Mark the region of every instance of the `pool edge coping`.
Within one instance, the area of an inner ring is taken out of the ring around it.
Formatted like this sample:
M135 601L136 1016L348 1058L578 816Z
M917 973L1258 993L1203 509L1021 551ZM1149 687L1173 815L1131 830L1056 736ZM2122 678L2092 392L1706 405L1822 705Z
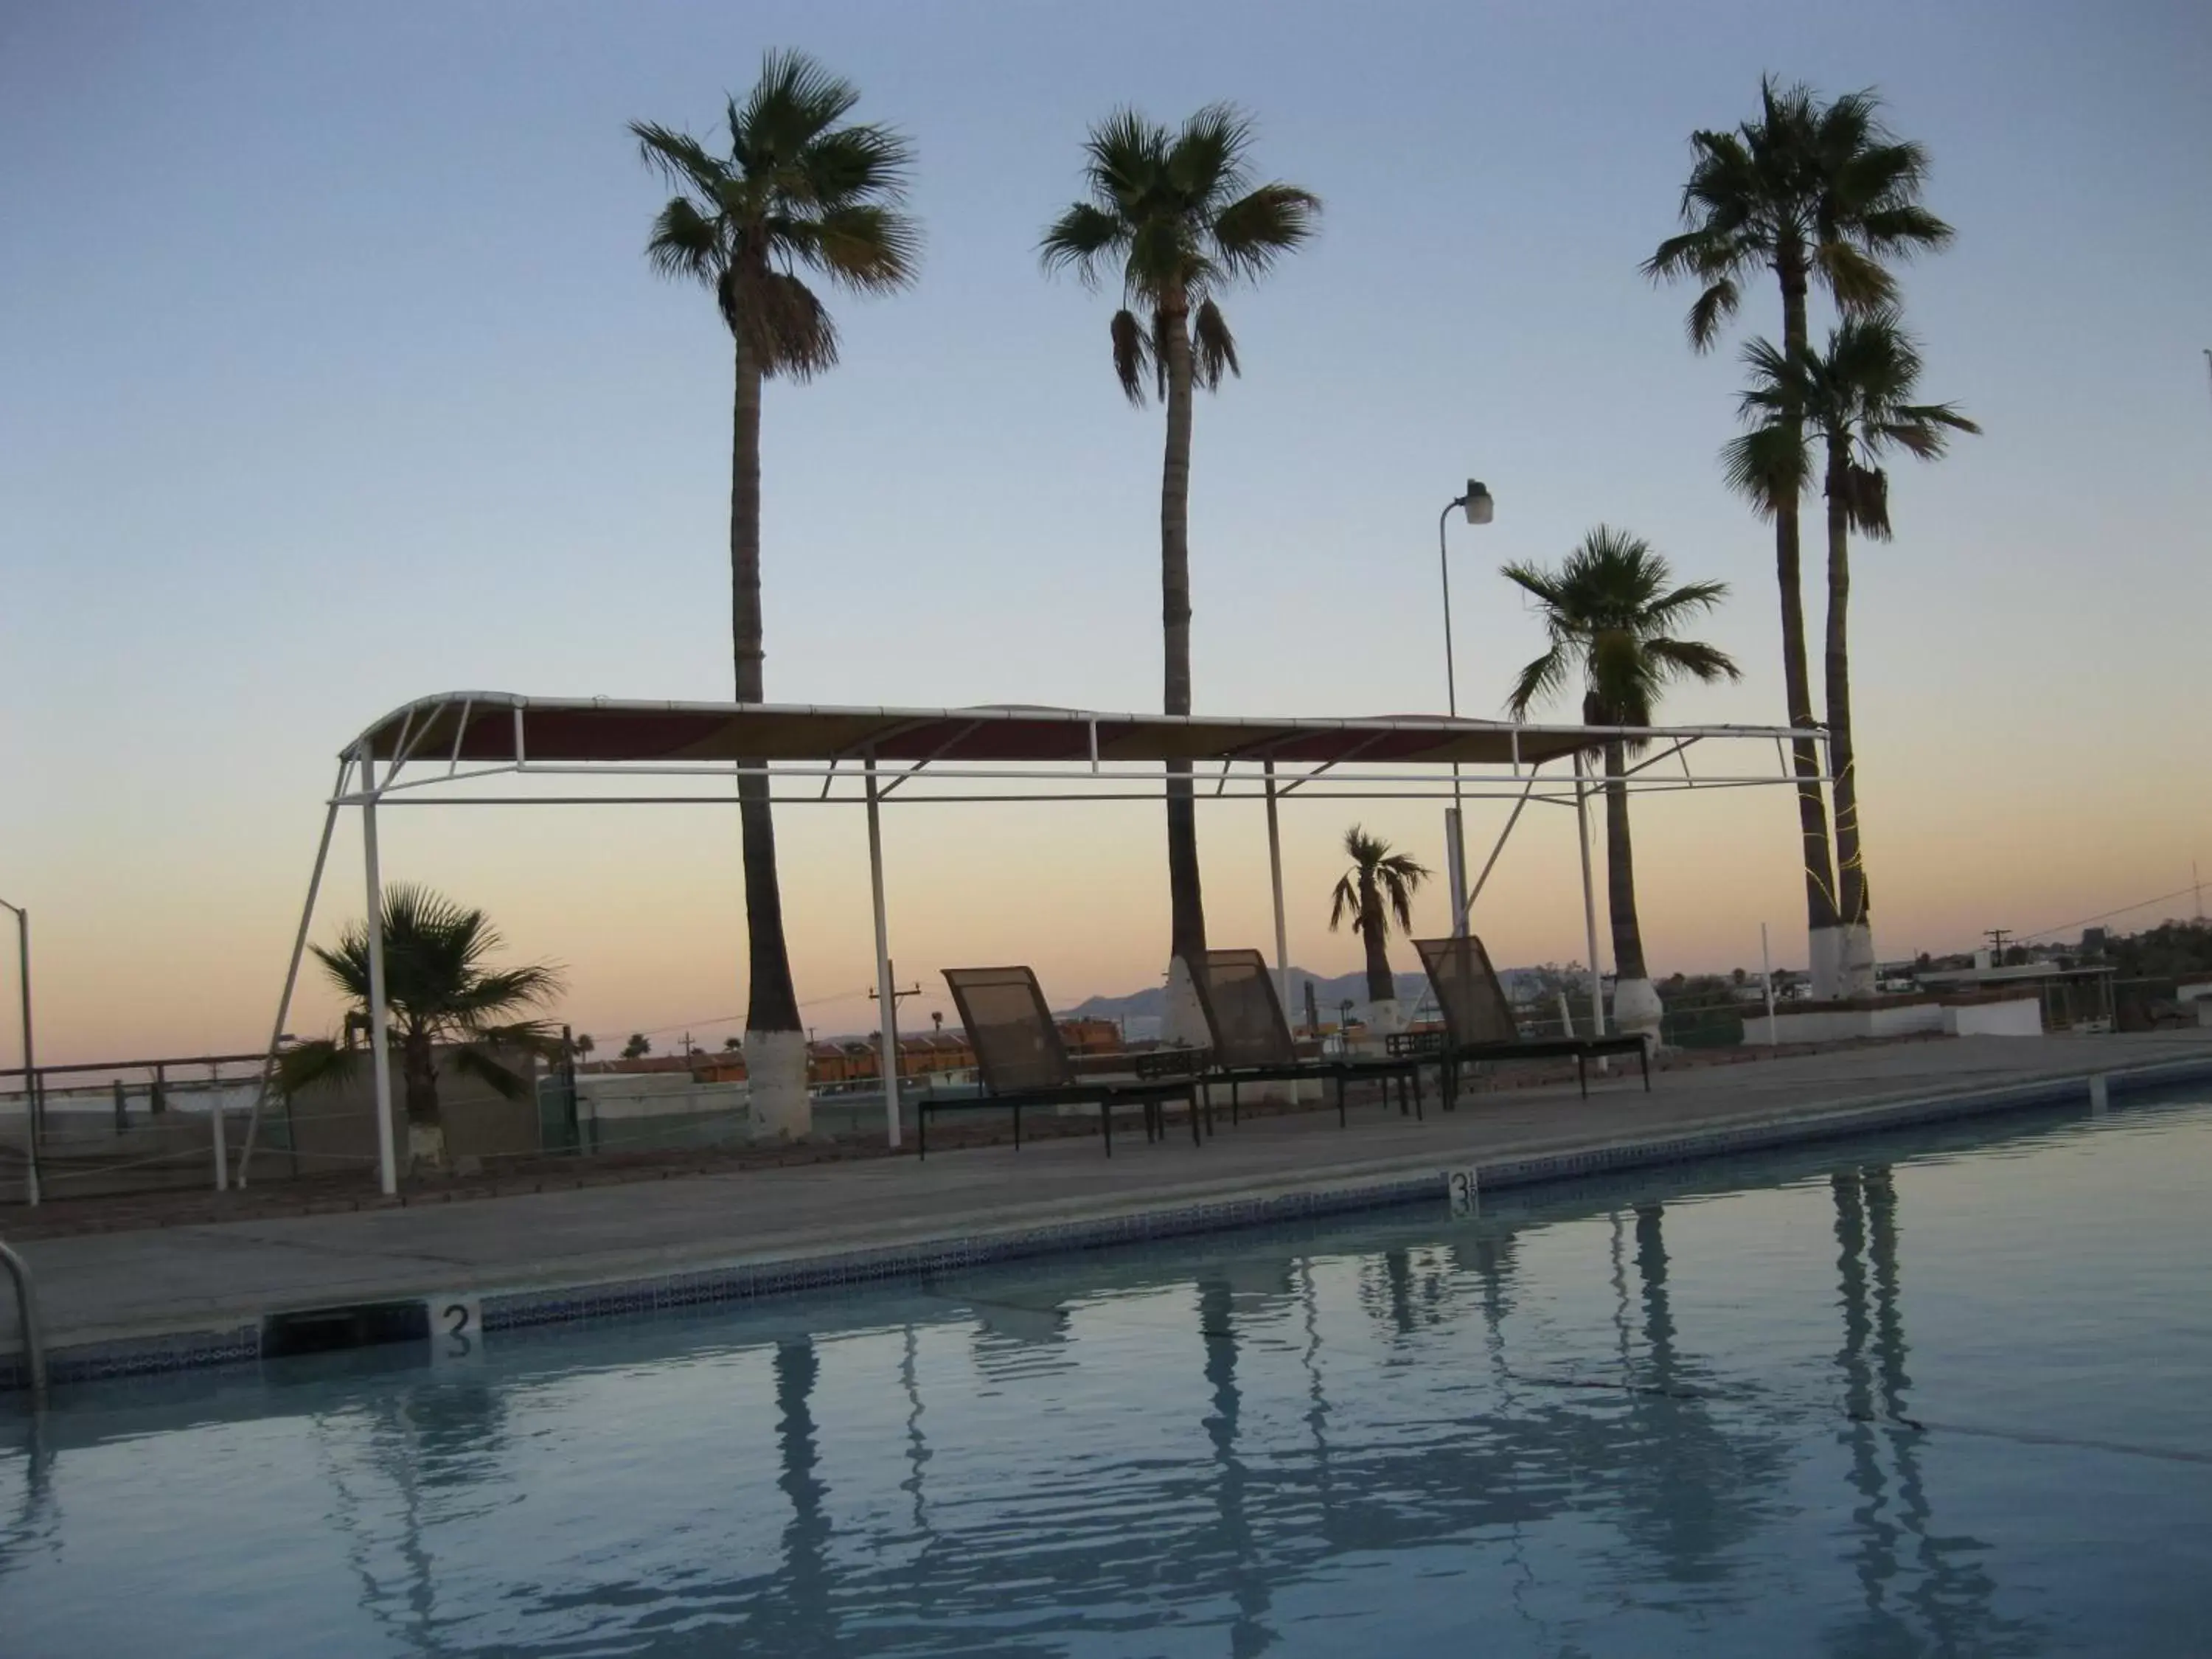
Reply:
M474 1290L486 1333L842 1288L1128 1243L1245 1229L1441 1199L1441 1161L1419 1170L1193 1202L1174 1199L1052 1223L1017 1222L972 1231L847 1249L803 1249L759 1258L704 1262L649 1274L583 1278L572 1284ZM1704 1127L1577 1149L1472 1162L1482 1190L1525 1188L1636 1169L1660 1168L1894 1128L2050 1106L2081 1098L2100 1076L2112 1094L2137 1091L2212 1077L2212 1056L2197 1055L2094 1072L2073 1072L1993 1086L1865 1102L1814 1115ZM262 1358L262 1316L245 1323L108 1338L53 1347L47 1358L52 1383L80 1382L256 1363ZM0 1358L0 1393L27 1387L21 1351Z

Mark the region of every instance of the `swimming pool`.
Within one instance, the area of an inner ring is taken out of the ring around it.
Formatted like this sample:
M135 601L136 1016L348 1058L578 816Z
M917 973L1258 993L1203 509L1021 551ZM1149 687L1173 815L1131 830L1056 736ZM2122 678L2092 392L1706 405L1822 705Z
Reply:
M0 1652L13 1659L66 1655L1077 1655L2187 1654L2212 1646L2211 1107L2199 1095L2106 1115L2037 1114L1504 1196L1469 1221L1427 1207L1033 1261L922 1283L495 1336L476 1360L431 1367L409 1347L64 1390L41 1425L0 1400Z

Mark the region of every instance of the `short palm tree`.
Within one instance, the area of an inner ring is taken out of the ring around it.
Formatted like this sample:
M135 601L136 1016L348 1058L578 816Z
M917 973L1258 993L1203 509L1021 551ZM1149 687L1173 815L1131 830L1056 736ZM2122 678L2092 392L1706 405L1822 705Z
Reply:
M1662 242L1643 268L1653 280L1692 279L1702 286L1686 320L1692 348L1706 351L1739 307L1743 278L1771 269L1782 291L1784 354L1794 355L1807 346L1808 288L1817 281L1846 313L1880 310L1895 303L1895 282L1884 263L1947 246L1952 228L1919 203L1930 161L1922 145L1897 139L1881 121L1881 99L1869 88L1824 102L1805 85L1780 86L1770 76L1761 82L1759 117L1731 131L1692 133L1693 164L1680 199L1683 232ZM1778 477L1770 480L1764 509L1775 523L1787 712L1793 726L1814 726L1801 588L1801 537L1796 495ZM1794 744L1808 919L1816 947L1839 924L1834 867L1817 779L1820 762L1810 738Z
M1740 407L1751 428L1723 450L1723 469L1734 487L1764 503L1778 479L1795 495L1815 472L1814 448L1827 506L1828 590L1825 665L1830 751L1834 779L1838 919L1844 933L1843 994L1864 994L1874 989L1869 902L1858 811L1848 659L1849 540L1852 530L1880 541L1890 538L1887 477L1879 462L1893 449L1925 460L1942 457L1952 432L1978 433L1980 428L1950 404L1914 403L1923 359L1894 312L1845 317L1821 350L1802 349L1793 357L1764 340L1753 340L1744 352L1751 378Z
M912 153L905 138L881 125L848 122L860 93L801 52L771 52L746 100L726 101L727 151L716 153L686 134L647 122L630 124L642 155L678 191L653 222L647 257L660 273L708 288L733 340L734 393L730 532L736 701L764 700L760 575L760 438L763 382L775 378L802 382L835 365L839 348L832 317L800 273L812 272L860 295L893 292L913 282L921 245L917 223L901 210ZM738 786L748 933L748 1033L754 1109L769 1129L789 1134L807 1127L804 1040L782 925L769 781L761 763L740 763Z
M1364 943L1367 989L1370 1002L1386 1001L1396 996L1395 981L1386 954L1390 916L1395 915L1401 933L1411 933L1411 898L1431 872L1408 854L1394 852L1388 842L1354 824L1346 833L1343 846L1352 863L1334 889L1329 926L1335 932L1347 915Z
M1133 404L1143 404L1148 384L1165 406L1167 437L1160 498L1165 713L1186 715L1191 706L1189 565L1188 519L1194 388L1218 389L1224 375L1241 373L1236 344L1218 304L1218 292L1239 281L1256 282L1312 236L1322 205L1312 193L1284 183L1252 184L1250 121L1232 106L1206 106L1173 131L1126 109L1092 127L1085 145L1085 195L1047 227L1039 248L1047 271L1072 268L1093 286L1109 271L1119 277L1124 302L1110 321L1112 358L1121 387ZM1168 762L1166 793L1173 959L1185 963L1206 946L1189 764Z
M1583 685L1583 721L1592 726L1648 726L1664 687L1683 678L1705 683L1741 678L1735 662L1717 647L1677 636L1685 622L1715 607L1726 594L1726 583L1711 581L1676 586L1667 562L1641 538L1601 525L1586 535L1557 569L1510 563L1501 573L1536 600L1550 641L1549 649L1522 670L1506 703L1516 720L1565 690L1577 674ZM1614 957L1616 1018L1625 1024L1656 1024L1658 1004L1650 988L1637 910L1625 757L1642 744L1616 738L1602 744L1606 785L1608 908Z
M546 1023L524 1015L558 994L563 981L557 968L542 963L495 969L488 963L504 942L482 910L465 907L417 884L399 884L385 891L382 933L389 1042L398 1056L412 1161L437 1166L444 1163L443 1122L437 1088L437 1050L442 1047L454 1072L478 1079L508 1098L524 1097L533 1085L507 1061L517 1054L557 1058L561 1040ZM357 921L343 930L336 948L312 947L329 981L352 1005L345 1017L346 1040L319 1040L295 1045L281 1054L276 1080L288 1094L356 1072L363 1056L350 1034L369 1030L370 966L368 924Z

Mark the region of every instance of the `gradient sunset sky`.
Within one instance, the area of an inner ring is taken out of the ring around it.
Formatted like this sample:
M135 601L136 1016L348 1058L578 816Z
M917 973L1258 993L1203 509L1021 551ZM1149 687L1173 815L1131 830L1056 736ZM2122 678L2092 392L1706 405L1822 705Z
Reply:
M1691 129L1748 117L1762 70L1836 91L1872 84L1936 160L1929 204L1958 227L1957 247L1905 276L1929 397L1955 400L1987 428L1939 465L1893 468L1894 544L1859 549L1853 621L1867 850L1884 957L2058 925L2212 877L2212 741L2205 729L2212 488L2212 12L2200 3L1555 4L116 4L94 1L0 14L0 894L33 913L43 1060L251 1049L264 1040L338 748L387 708L447 688L712 700L728 695L728 344L708 297L654 278L640 248L665 190L637 161L630 118L709 131L772 46L814 52L915 140L927 259L911 295L837 304L844 364L822 382L769 389L764 444L768 689L779 702L1151 708L1158 703L1158 411L1128 409L1110 374L1105 296L1038 273L1036 234L1074 194L1085 125L1126 101L1165 120L1225 97L1258 118L1260 167L1325 198L1323 234L1262 289L1228 296L1246 375L1198 405L1192 514L1196 704L1202 712L1340 714L1443 709L1434 520L1470 475L1495 492L1496 523L1453 531L1462 709L1492 714L1541 635L1496 566L1557 557L1601 520L1647 535L1684 574L1735 585L1704 635L1740 658L1743 684L1675 697L1676 720L1782 720L1771 534L1723 491L1713 458L1733 428L1739 340L1779 331L1776 297L1755 288L1727 349L1698 359L1682 343L1687 292L1646 285L1636 266L1673 228ZM698 811L390 814L385 869L489 908L520 953L568 964L567 1020L602 1037L684 1025L715 1047L744 1005L734 815ZM944 963L1031 961L1057 1001L1154 983L1166 952L1164 864L1156 806L892 811L889 872L895 955L938 1008ZM1804 960L1791 804L1781 790L1638 804L1643 921L1655 972L1756 966L1762 920L1786 964ZM793 964L810 1022L866 1030L872 941L860 815L795 809L780 821ZM1476 920L1502 963L1583 955L1571 821L1555 812L1509 850ZM1325 915L1350 807L1310 805L1285 817L1294 961L1341 972L1359 958ZM1213 939L1262 945L1270 931L1259 810L1224 805L1200 820ZM316 938L362 911L358 840L342 828ZM1360 816L1441 870L1437 813L1401 805ZM312 983L291 1029L325 1030L334 1005Z

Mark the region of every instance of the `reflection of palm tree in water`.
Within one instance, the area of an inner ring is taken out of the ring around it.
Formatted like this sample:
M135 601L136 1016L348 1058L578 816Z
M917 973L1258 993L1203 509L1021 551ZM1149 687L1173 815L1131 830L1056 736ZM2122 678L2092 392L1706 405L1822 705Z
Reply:
M791 1515L783 1532L782 1589L763 1595L754 1605L782 1628L760 1633L771 1638L770 1652L810 1653L834 1651L838 1632L831 1601L831 1571L828 1559L832 1526L825 1503L827 1486L817 1473L819 1457L811 1404L820 1362L811 1336L779 1341L774 1363L777 1409L777 1443L781 1471L777 1484L790 1503Z
M1255 1547L1246 1504L1249 1476L1237 1446L1241 1394L1237 1375L1238 1352L1231 1285L1219 1276L1209 1276L1199 1284L1200 1312L1205 1346L1205 1372L1212 1410L1204 1421L1217 1468L1214 1492L1219 1535L1230 1559L1230 1589L1237 1610L1231 1628L1231 1653L1237 1659L1260 1653L1274 1644L1276 1635L1263 1621L1271 1604L1266 1571Z
M50 1552L58 1549L62 1534L61 1516L55 1498L52 1477L53 1452L49 1440L47 1415L44 1410L33 1408L27 1416L23 1487L17 1521L12 1527L0 1530L0 1583L10 1573L29 1563L34 1541L43 1540Z
M501 1390L478 1377L449 1376L380 1395L365 1414L368 1459L398 1500L399 1534L393 1546L404 1570L404 1589L395 1598L378 1574L373 1537L368 1536L358 1514L363 1502L332 1458L326 1429L355 1415L314 1419L332 1488L339 1498L337 1525L349 1536L346 1553L362 1588L361 1607L410 1650L429 1654L448 1650L440 1624L434 1553L425 1536L428 1528L460 1516L439 1512L441 1491L459 1498L479 1493L491 1483L506 1444L507 1410Z
M2015 1620L1998 1620L1992 1610L1996 1583L1974 1559L1988 1547L1974 1537L1941 1537L1931 1530L1932 1511L1920 1463L1922 1430L1907 1414L1907 1346L1903 1325L1896 1192L1891 1169L1880 1166L1832 1176L1844 1341L1837 1359L1844 1378L1850 1483L1861 1499L1854 1513L1857 1573L1865 1605L1862 1616L1834 1634L1838 1652L1910 1651L2028 1653L2039 1645L2033 1632ZM1908 1544L1917 1571L1909 1587L1899 1587ZM1884 1452L1895 1472L1895 1499L1891 1498Z
M1615 1278L1628 1408L1626 1434L1615 1434L1609 1454L1626 1499L1620 1521L1624 1532L1654 1553L1676 1583L1715 1583L1729 1577L1728 1552L1753 1534L1763 1517L1767 1492L1778 1483L1785 1455L1780 1437L1716 1397L1705 1364L1683 1356L1673 1310L1662 1205L1637 1206L1632 1234L1641 1356L1632 1354L1626 1275L1616 1257Z

